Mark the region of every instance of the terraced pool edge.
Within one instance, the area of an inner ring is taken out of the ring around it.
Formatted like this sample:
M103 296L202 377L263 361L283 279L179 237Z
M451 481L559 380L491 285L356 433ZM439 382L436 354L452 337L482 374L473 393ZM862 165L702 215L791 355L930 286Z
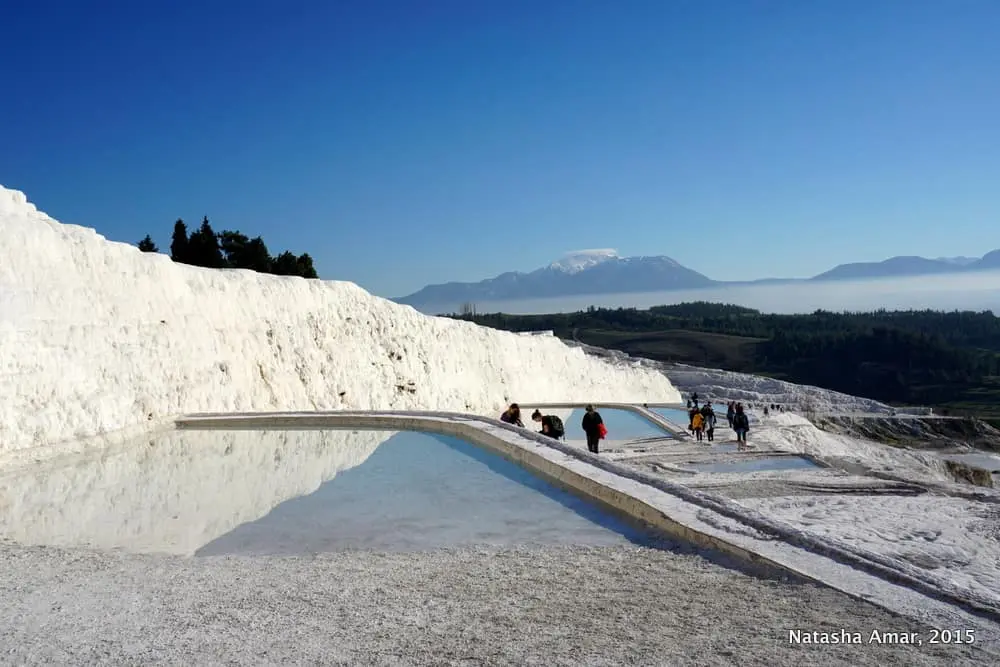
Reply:
M426 431L458 437L499 454L551 482L567 488L683 541L731 555L751 564L779 570L877 605L901 615L913 617L915 608L921 611L920 621L927 623L927 615L954 623L958 613L964 622L987 622L986 635L997 636L994 611L944 593L926 582L912 579L904 572L872 563L844 562L836 548L807 536L794 535L792 540L770 541L718 526L738 522L751 527L763 520L765 534L774 532L775 522L762 516L758 520L745 516L752 513L733 502L640 473L533 433L489 418L459 413L431 412L277 412L273 413L205 414L189 415L175 420L178 428L210 429L313 428L361 428ZM803 546L802 541L821 543Z
M677 438L691 437L691 433L684 429L683 426L670 421L663 416L645 407L634 404L612 403L596 403L590 403L599 411L603 409L628 411L639 415ZM526 403L521 405L522 411L530 410L534 408L543 409L582 409L587 404L577 403Z

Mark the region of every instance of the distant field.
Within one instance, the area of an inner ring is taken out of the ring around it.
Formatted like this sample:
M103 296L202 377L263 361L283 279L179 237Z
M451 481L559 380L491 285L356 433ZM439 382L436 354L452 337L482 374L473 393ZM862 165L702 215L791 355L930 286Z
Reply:
M959 399L946 403L941 406L957 413L973 414L1000 428L1000 377L989 377L989 384L965 389Z
M735 370L747 370L754 367L755 347L765 339L683 330L670 330L640 333L614 330L584 329L577 331L577 339L586 344L623 351L633 355L659 360L715 366Z

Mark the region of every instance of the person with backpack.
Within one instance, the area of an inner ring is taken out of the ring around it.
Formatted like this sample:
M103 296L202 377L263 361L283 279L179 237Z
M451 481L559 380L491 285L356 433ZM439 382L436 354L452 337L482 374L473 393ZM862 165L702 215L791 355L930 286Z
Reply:
M595 454L599 453L599 441L604 438L607 432L600 413L596 411L592 405L587 405L583 416L581 425L586 435L587 441L588 451Z
M537 408L532 415L532 420L541 424L542 429L541 433L554 439L562 439L565 435L565 430L561 418L555 415L543 415Z
M507 423L524 428L524 424L522 420L519 405L516 403L512 403L506 411L500 416L500 420Z
M749 419L743 408L742 404L736 404L735 413L733 420L733 428L737 434L738 449L743 451L747 446L747 434L749 430Z

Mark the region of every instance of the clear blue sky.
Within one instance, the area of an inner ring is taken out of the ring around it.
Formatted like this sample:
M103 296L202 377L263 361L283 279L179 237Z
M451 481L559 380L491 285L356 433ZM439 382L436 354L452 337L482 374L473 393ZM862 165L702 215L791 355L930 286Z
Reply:
M879 260L894 254L977 255L1000 246L1000 3L995 0L731 0L361 0L52 2L39 0L5 5L0 30L0 184L23 190L42 209L65 222L91 226L111 239L135 242L149 232L164 249L176 217L196 224L207 213L215 226L263 236L272 250L310 251L323 277L352 280L383 296L400 296L433 282L483 279L507 270L532 270L578 248L613 247L623 254L664 254L717 279L812 275L844 261Z

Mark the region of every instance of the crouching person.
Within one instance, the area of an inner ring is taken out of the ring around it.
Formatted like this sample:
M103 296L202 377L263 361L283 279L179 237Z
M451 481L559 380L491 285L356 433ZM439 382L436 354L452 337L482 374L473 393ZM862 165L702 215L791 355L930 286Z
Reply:
M601 415L594 409L593 405L586 405L585 412L581 425L586 435L588 451L596 454L599 453L599 442L604 436L606 432Z
M500 416L500 421L521 427L524 427L519 406L517 403L512 403L506 411Z
M564 437L565 433L564 427L560 417L553 415L543 415L537 408L532 415L532 420L541 424L542 434L555 439L560 439Z

